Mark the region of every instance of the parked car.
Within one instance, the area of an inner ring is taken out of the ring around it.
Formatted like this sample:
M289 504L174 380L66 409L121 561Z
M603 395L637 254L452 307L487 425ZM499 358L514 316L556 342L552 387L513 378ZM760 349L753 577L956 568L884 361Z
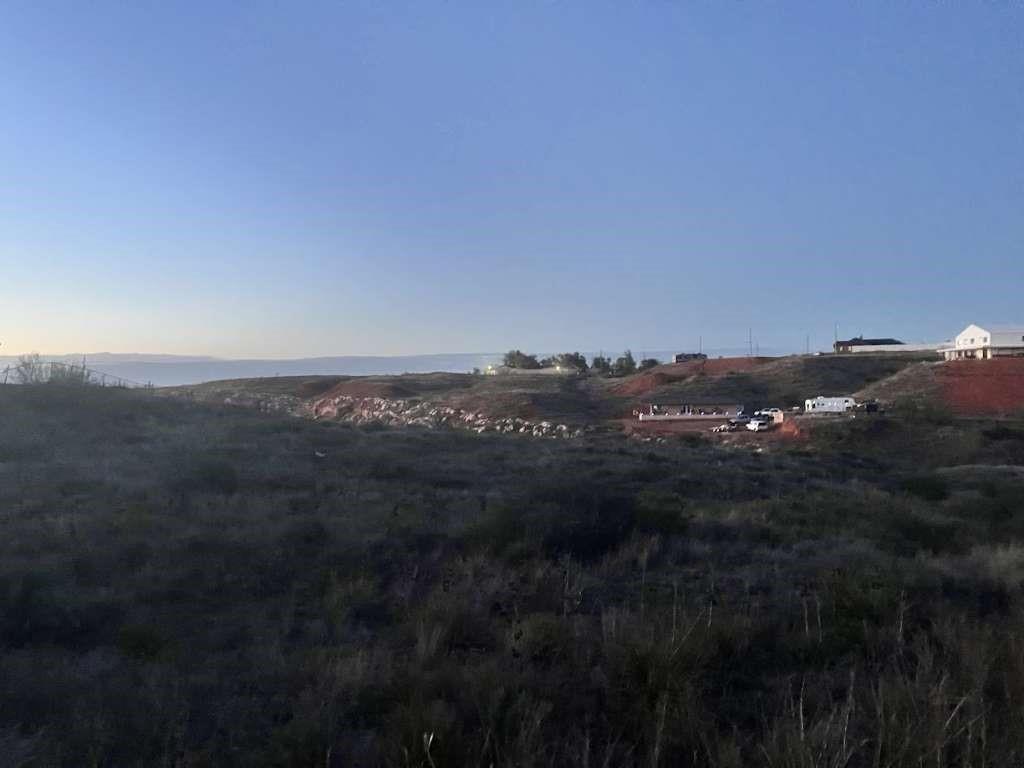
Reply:
M753 419L747 424L747 429L755 432L766 431L772 428L774 422L761 418Z

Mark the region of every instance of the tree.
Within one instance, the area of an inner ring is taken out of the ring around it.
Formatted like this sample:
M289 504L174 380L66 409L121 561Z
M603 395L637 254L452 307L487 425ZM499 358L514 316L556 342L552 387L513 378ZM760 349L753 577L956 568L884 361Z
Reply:
M639 370L644 371L650 369L659 365L660 361L652 358L642 359L639 365Z
M588 364L585 356L578 351L571 353L566 353L564 356L564 364L575 368L581 372L586 372L588 369Z
M589 367L587 364L587 358L578 352L564 352L542 360L545 368L556 366L574 371L578 371L581 373L586 373Z
M541 368L541 364L537 359L535 355L529 355L524 353L519 350L511 350L504 355L503 364L510 368L533 370Z
M36 384L45 381L45 367L38 353L33 353L20 356L14 371L17 381L21 384Z
M611 371L611 362L609 358L600 355L593 357L591 364L591 369L596 372L602 375L608 375Z
M618 376L623 376L631 374L635 372L637 367L635 360L632 355L630 350L626 350L623 356L618 357L613 366L613 373Z

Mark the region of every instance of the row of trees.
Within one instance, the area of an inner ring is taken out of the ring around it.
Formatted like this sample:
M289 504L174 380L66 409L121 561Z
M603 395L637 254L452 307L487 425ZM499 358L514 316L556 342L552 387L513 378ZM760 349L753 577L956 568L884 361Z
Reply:
M558 367L575 370L580 373L592 372L599 375L610 376L623 376L651 368L659 364L658 359L646 358L637 363L630 350L626 350L622 356L614 359L600 355L594 356L589 364L585 356L578 352L565 353L538 359L537 355L527 354L517 349L508 351L504 356L503 363L506 367L527 370L538 370L543 368Z

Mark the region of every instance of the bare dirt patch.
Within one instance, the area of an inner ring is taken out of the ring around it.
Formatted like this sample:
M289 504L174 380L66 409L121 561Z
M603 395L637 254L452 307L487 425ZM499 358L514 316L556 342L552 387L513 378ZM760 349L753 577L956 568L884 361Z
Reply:
M1024 358L1007 358L1007 359L956 361L944 363L939 369L940 390L944 402L954 412L964 415L1009 415L1024 412Z
M712 359L675 364L661 365L629 378L611 389L612 394L628 397L638 397L651 392L661 387L699 375L718 376L734 373L742 373L750 371L776 359L767 357L734 357Z

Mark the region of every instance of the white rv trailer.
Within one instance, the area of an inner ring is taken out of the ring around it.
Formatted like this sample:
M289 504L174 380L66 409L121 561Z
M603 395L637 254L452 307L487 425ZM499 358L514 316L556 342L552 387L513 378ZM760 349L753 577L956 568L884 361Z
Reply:
M805 401L805 413L844 413L856 406L856 401L851 397L829 397L819 396Z

